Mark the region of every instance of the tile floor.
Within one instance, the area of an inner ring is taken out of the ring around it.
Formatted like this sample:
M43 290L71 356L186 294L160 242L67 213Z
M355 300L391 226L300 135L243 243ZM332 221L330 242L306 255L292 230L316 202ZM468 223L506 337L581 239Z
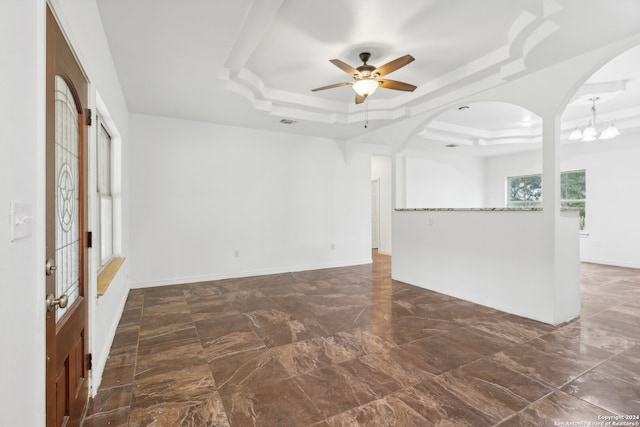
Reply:
M606 424L608 415L640 415L640 270L582 264L582 315L578 320L554 327L390 280L390 258L374 252L374 265L370 265L136 290L130 291L97 395L90 403L84 426L353 426L424 426L447 425L490 426L556 426L566 422ZM640 425L638 418L629 422Z

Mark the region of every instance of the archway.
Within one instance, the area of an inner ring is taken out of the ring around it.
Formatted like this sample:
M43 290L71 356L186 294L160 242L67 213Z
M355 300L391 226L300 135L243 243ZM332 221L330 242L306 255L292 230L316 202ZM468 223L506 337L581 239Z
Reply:
M399 203L405 208L503 208L540 207L540 197L534 195L533 204L512 203L514 196L507 193L509 178L540 174L542 161L541 149L542 133L542 122L540 117L525 108L511 103L491 101L476 101L456 105L441 112L423 123L406 142L400 152L401 165L398 178L404 185L404 194ZM519 158L532 158L536 161L530 164Z
M580 171L584 174L585 192L583 199L583 224L580 242L581 260L594 263L640 268L640 227L636 218L640 204L637 200L634 189L640 181L640 170L637 166L640 160L640 82L637 78L640 73L640 46L636 46L617 56L586 77L584 83L573 93L562 115L562 132L561 169L565 171ZM575 187L561 190L561 196L575 196ZM587 129L591 124L594 129Z

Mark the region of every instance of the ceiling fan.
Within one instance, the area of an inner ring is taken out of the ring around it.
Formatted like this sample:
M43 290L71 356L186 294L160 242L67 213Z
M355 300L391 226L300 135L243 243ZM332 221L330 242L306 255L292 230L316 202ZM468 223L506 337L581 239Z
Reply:
M387 79L380 78L410 63L416 59L409 55L405 55L378 67L367 64L371 54L368 52L363 52L358 55L363 64L355 68L337 59L331 59L330 62L353 77L354 82L343 82L313 89L314 92L333 88L351 85L356 93L355 103L360 104L379 87L410 92L415 90L416 86L403 82Z

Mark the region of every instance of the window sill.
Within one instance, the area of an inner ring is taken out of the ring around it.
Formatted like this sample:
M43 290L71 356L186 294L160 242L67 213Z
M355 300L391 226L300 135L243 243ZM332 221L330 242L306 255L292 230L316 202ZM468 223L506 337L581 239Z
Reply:
M109 262L98 274L97 287L97 296L100 297L104 295L125 260L125 257L113 257Z

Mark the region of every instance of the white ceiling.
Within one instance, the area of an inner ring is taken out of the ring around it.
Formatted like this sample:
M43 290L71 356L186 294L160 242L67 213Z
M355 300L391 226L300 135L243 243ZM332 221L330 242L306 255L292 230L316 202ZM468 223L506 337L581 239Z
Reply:
M640 32L640 2L636 0L408 0L397 1L363 0L97 0L129 111L177 118L344 139L369 131L363 127L365 104L354 105L354 93L349 86L313 93L312 88L350 80L349 76L328 61L334 57L354 66L361 65L357 55L364 50L372 53L370 63L376 67L408 53L417 59L388 77L419 86L415 93L379 89L367 102L371 130L427 110L441 94L492 78L499 83ZM488 141L535 143L536 118L512 105L479 103L466 111L453 110L436 119L431 139L415 136L416 146L430 141L441 147L448 140ZM624 110L628 112L639 105L640 48L592 76L590 90L607 93L620 88L610 83L626 81L626 90L602 105L602 111ZM589 114L589 105L577 103L566 111L567 120L577 120ZM292 126L278 123L283 118L296 120ZM615 22L615 25L590 25L594 22Z

